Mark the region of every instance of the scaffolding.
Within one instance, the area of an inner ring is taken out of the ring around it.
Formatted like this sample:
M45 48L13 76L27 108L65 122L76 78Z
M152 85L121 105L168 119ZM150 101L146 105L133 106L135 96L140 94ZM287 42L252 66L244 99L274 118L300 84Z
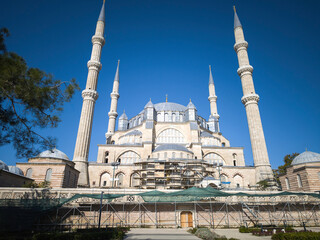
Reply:
M133 187L138 187L146 189L174 189L189 188L200 184L204 177L209 176L213 176L215 171L215 167L211 164L203 160L191 159L171 159L166 160L150 159L138 162L135 163L135 171L140 176L134 178L139 180L139 185Z
M139 227L188 227L206 226L212 228L218 228L248 226L320 226L320 195L315 193L302 193L282 192L261 194L257 193L252 194L240 192L232 193L209 188L197 188L193 187L185 190L161 192L156 190L152 191L129 192L114 190L114 193L110 193L76 194L67 198L57 198L57 194L48 195L47 199L41 201L29 199L1 199L0 204L0 210L5 209L13 215L18 214L22 216L25 211L27 216L41 205L42 209L37 210L37 221L33 223L34 230L59 230L64 231L79 228L112 227L120 226ZM4 220L8 219L8 214L4 214ZM190 221L184 214L190 216Z

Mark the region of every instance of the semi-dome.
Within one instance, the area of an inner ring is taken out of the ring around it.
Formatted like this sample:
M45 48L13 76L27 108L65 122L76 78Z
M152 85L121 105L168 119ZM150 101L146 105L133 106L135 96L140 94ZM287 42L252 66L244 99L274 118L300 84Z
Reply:
M124 135L125 136L130 136L131 135L138 136L142 135L142 132L138 130L134 130Z
M51 150L47 150L39 154L37 157L42 158L54 158L66 160L70 160L69 159L66 154L59 150L55 148Z
M8 166L10 172L18 175L24 176L23 171L19 168L15 166Z
M162 102L164 103L159 103L154 105L156 111L186 111L187 109L186 107L180 104L169 102Z
M309 151L305 151L294 158L291 165L295 165L309 163L316 162L320 162L320 154L318 153L313 152Z
M5 170L9 171L9 168L8 167L4 162L0 160L0 170Z
M156 148L153 152L156 152L170 150L168 151L172 150L181 151L192 153L191 151L190 151L185 147L178 144L164 144L162 145L161 145L157 147Z

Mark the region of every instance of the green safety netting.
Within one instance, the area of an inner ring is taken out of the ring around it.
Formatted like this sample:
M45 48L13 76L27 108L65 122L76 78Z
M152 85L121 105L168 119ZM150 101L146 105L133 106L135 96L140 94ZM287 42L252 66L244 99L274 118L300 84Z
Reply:
M235 196L248 197L266 197L289 196L310 196L315 198L320 199L320 194L315 193L293 192L267 193L269 194L258 194L256 193L252 194L241 192L234 193L230 193L218 190L211 187L203 188L192 187L188 189L174 192L167 193L155 190L136 194L102 194L102 199L111 201L111 200L125 196L132 196L134 195L141 196L144 202L182 202L199 201L213 199L219 197L231 197ZM44 211L56 208L61 206L67 203L75 200L81 198L101 199L101 194L76 194L70 198L50 199L0 199L0 207L13 207L32 208L36 208L40 211Z

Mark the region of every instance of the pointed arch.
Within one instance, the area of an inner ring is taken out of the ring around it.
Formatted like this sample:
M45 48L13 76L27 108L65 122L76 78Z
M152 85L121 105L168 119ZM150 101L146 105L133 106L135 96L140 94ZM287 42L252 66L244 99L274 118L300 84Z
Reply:
M203 158L206 162L213 164L222 164L222 166L226 165L225 160L218 154L214 152L210 152L206 154Z
M170 143L181 144L186 143L186 141L184 135L178 130L174 128L166 128L159 133L156 138L156 143L159 144L165 143L166 144Z
M125 151L120 154L117 158L117 162L120 162L122 164L133 164L141 159L140 155L134 151L130 150L126 151Z

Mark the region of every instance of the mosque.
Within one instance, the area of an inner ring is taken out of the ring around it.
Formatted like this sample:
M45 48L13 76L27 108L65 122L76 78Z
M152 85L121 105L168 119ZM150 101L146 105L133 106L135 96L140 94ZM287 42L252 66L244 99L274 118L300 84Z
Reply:
M100 61L102 48L105 42L104 36L105 28L105 2L103 4L92 40L93 44L91 58L88 62L88 74L86 88L82 91L83 103L74 153L72 162L64 153L56 149L45 152L25 163L18 163L17 166L23 171L25 175L37 181L46 180L51 182L53 187L127 188L164 189L177 189L195 186L203 187L210 185L219 188L239 188L248 189L256 185L261 180L274 180L268 154L258 104L259 96L255 91L252 73L254 68L250 65L247 51L248 43L244 37L244 31L237 14L234 8L234 30L235 40L234 49L238 57L239 67L237 71L242 83L243 95L241 99L246 111L254 162L254 166L246 166L242 147L233 147L227 138L221 134L217 106L217 99L211 67L209 66L208 96L210 113L208 118L198 115L196 106L190 101L187 105L165 101L160 103L154 103L150 100L140 112L129 119L124 112L118 119L118 130L115 129L118 115L117 105L120 94L119 90L120 80L119 68L120 60L118 63L112 88L108 127L105 143L98 145L98 156L96 162L89 162L88 158L95 102L98 98L97 86L98 76L102 66Z

